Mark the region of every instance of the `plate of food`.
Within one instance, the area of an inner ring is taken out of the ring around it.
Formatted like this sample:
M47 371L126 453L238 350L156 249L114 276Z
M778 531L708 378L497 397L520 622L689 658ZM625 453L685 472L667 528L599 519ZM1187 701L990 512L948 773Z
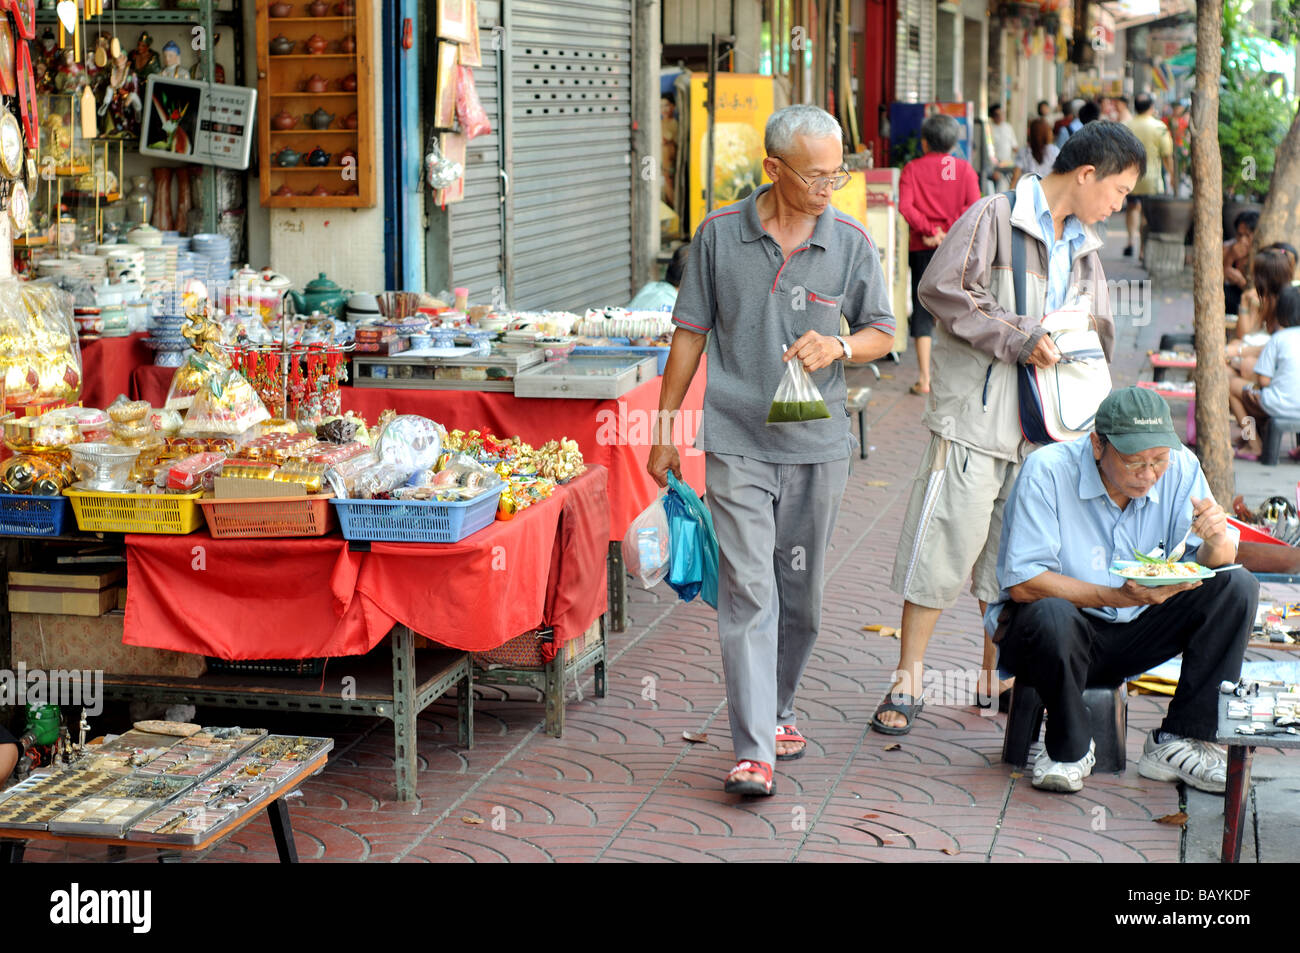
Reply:
M1215 575L1215 571L1191 561L1175 562L1147 557L1132 561L1118 561L1111 566L1111 573L1149 587L1181 584L1210 578Z

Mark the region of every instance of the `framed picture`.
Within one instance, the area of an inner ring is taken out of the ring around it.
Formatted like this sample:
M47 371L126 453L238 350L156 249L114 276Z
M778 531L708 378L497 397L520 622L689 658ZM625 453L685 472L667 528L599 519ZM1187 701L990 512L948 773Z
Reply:
M436 128L451 129L456 123L457 62L460 46L457 42L440 40L438 46L438 65L434 124Z
M459 60L460 65L475 67L482 66L481 45L477 11L477 0L468 0L469 10L470 42L462 43L460 47Z
M256 90L251 88L201 82L152 74L149 79L143 101L143 113L139 150L141 154L237 169L247 169L254 130Z
M458 43L468 43L471 39L471 13L469 0L437 0L437 36Z

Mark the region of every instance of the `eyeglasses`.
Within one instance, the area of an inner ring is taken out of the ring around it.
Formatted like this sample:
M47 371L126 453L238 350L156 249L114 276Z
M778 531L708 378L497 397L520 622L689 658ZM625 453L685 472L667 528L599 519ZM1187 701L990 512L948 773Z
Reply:
M823 191L828 185L834 190L841 190L851 181L851 177L846 171L840 170L832 176L822 176L809 180L792 167L786 160L779 156L772 156L784 164L802 181L808 186L808 191L813 194Z
M1168 456L1160 460L1154 462L1144 461L1136 461L1132 462L1126 461L1122 458L1117 450L1115 450L1115 455L1123 467L1130 473L1137 474L1150 467L1157 474L1163 473L1169 466L1171 461Z

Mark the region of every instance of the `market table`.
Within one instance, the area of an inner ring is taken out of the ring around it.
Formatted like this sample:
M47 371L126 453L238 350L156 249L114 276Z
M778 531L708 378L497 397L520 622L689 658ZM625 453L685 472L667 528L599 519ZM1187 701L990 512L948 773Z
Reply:
M273 680L249 674L192 678L105 676L105 691L113 697L147 697L160 701L374 715L394 720L398 797L404 800L414 796L416 716L458 683L460 743L472 744L471 662L467 653L494 649L530 630L544 629L552 639L542 648L547 664L540 677L547 707L547 728L553 735L562 732L564 677L595 666L598 697L603 696L606 659L603 639L576 659L566 659L563 645L586 632L605 612L604 556L608 530L605 469L591 468L510 521L498 521L457 544L349 543L337 535L317 539L215 540L204 530L185 536L125 536L129 579L123 643L237 660L363 656L388 634L392 644L391 689L384 687L382 671L357 676L357 698L343 699L301 679ZM414 631L454 651L436 665L414 649ZM373 667L387 664L372 658L329 662L332 679L346 676L353 661ZM526 674L508 669L488 672L484 681L525 680ZM259 600L248 596L266 593L270 579L271 598ZM451 598L430 598L431 590Z
M342 387L342 406L374 421L385 408L425 416L451 429L489 428L499 436L517 436L536 447L564 435L577 441L587 463L605 467L609 473L608 506L609 517L608 580L611 628L617 632L625 629L626 579L620 544L628 525L661 491L646 471L663 378L655 376L616 400L520 398L506 392L404 388ZM698 431L707 381L707 361L703 361L684 400L673 436L681 450L683 478L700 493L704 488L704 454L692 447ZM134 396L158 406L164 403L172 372L168 368L141 367L133 377Z
M231 820L196 845L158 843L133 839L129 832L123 837L113 838L35 830L0 829L0 863L21 862L27 842L53 842L73 844L93 844L114 847L140 846L156 849L162 854L178 851L194 853L206 850L227 837L265 810L271 827L278 855L282 863L298 863L298 857L285 796L300 785L304 779L325 767L328 759L328 750L320 754L301 771L280 781L269 794L270 801L259 801L244 807Z
M1216 742L1228 748L1221 863L1235 863L1239 861L1244 830L1243 826L1250 783L1251 764L1255 748L1259 746L1278 748L1300 748L1300 735L1277 734L1273 735L1238 735L1235 730L1238 725L1250 724L1250 719L1227 719L1227 704L1234 696L1220 695L1218 724Z
M102 337L90 340L83 340L80 344L82 363L82 405L89 407L104 408L120 394L132 395L133 377L137 369L143 366L152 367L154 352L143 344L147 334L143 332L122 337ZM172 369L158 369L168 371L167 382L164 386L164 400Z

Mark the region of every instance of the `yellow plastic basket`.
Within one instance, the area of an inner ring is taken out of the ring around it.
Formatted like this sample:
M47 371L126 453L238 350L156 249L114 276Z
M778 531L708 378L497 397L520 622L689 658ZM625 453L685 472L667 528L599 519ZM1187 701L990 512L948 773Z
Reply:
M180 535L192 533L204 524L203 515L197 501L202 497L202 491L186 494L137 494L85 491L68 488L63 493L70 498L79 529L90 532L146 533Z

